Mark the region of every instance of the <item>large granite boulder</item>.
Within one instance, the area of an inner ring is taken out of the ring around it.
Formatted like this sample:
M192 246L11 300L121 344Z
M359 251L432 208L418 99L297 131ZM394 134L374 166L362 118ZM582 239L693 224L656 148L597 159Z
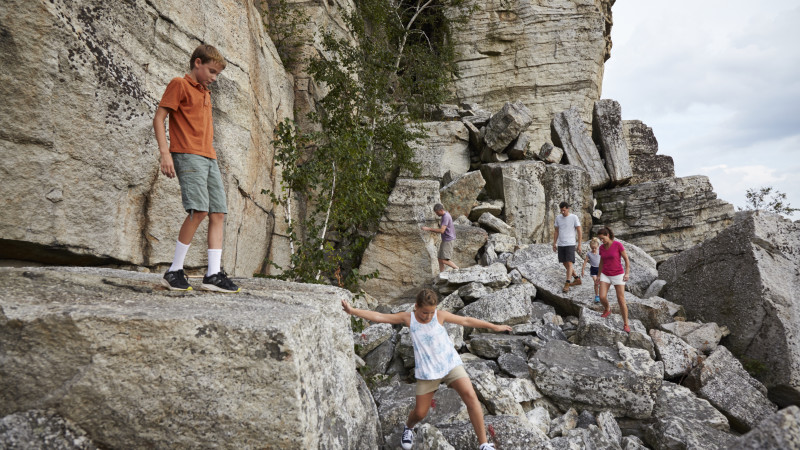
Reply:
M9 449L42 450L96 450L97 448L84 431L68 420L50 411L30 410L32 411L19 412L0 418L0 448Z
M463 225L455 224L454 228L456 235L456 239L453 248L453 253L452 262L456 264L459 268L464 268L476 265L476 256L481 248L487 243L488 237L487 231L482 228L469 225ZM437 251L441 241L435 236L435 240Z
M489 431L486 435L490 442L494 442L497 448L505 450L530 450L540 444L548 444L548 437L529 422L525 416L513 415L489 415L484 418L486 426ZM478 442L472 424L468 421L440 424L438 428L452 446L457 449L471 449L478 448Z
M491 118L487 125L483 138L484 145L496 153L503 152L520 134L528 128L532 121L531 112L526 106L519 101L513 103L508 102L496 113Z
M800 402L800 327L800 314L796 300L800 285L800 225L776 215L745 212L736 214L736 223L712 239L664 262L659 268L659 277L667 281L663 294L667 298L683 305L689 318L718 324L731 330L725 344L733 353L752 366L758 378L768 387L771 399L782 406Z
M419 178L441 180L445 173L450 171L453 176L461 175L467 172L470 166L469 149L469 135L467 129L461 121L449 121L447 122L427 122L421 125L426 137L418 141L410 142L411 146L414 150L414 161L420 165L420 170ZM409 177L410 173L401 173L401 177Z
M445 208L451 215L454 220L463 215L468 217L472 210L477 204L477 198L484 186L485 182L480 171L473 171L456 177L449 183L440 189L440 194L441 202Z
M203 0L188 8L179 3L163 1L125 3L124 7L101 0L71 1L36 1L14 0L3 2L3 56L11 58L0 78L0 128L4 129L1 143L4 210L0 233L5 242L0 248L0 258L24 259L48 263L121 264L159 266L171 263L178 231L186 215L182 207L178 181L159 174L158 149L151 124L158 103L170 79L186 74L190 55L199 43L213 43L227 59L227 68L211 87L216 150L228 201L222 264L232 274L250 275L261 270L270 247L276 212L262 189L278 186L272 169L273 150L272 143L274 125L293 114L293 86L264 28L260 12L253 2ZM206 267L205 224L187 255L186 268Z
M424 424L419 426L416 430L414 441L414 447L416 448L428 450L455 450L455 448L450 445L440 431L434 426L430 424Z
M364 253L359 271L363 274L379 271L378 277L365 281L361 287L381 303L386 303L396 299L413 299L421 286L430 280L438 271L438 241L433 233L421 230L421 226L434 226L439 218L433 213L433 205L440 202L438 182L433 180L419 180L400 178L397 182L389 198L389 202L379 225L378 231L371 241Z
M587 271L585 275L586 280L581 285L571 287L568 293L562 292L565 269L557 260L557 255L553 252L551 244L536 244L517 251L506 263L508 268L517 270L537 288L537 297L555 306L566 314L579 316L581 307L600 311L603 307L598 303L593 303L594 295L593 285ZM683 309L678 305L658 297L643 299L627 291L625 296L631 319L640 320L646 328L654 328L664 323L673 322L676 317L684 317ZM646 253L635 250L635 246L627 242L622 242L628 251L631 264L631 276L628 284L645 286L657 275L653 270L651 257L639 258ZM614 312L619 313L615 292L610 292L608 297ZM589 245L584 245L584 255Z
M329 286L306 285L263 279L237 280L245 292L234 295L195 292L181 293L165 291L159 284L159 276L107 269L28 269L1 269L3 295L0 301L0 342L3 363L0 381L0 416L32 409L50 409L85 430L98 446L113 448L153 447L168 448L195 447L199 443L211 447L255 447L264 445L264 436L270 436L270 445L288 448L375 448L379 442L377 415L371 395L355 369L352 337L347 316L341 312L340 301L352 297L347 291Z
M707 177L703 176L692 176L680 178L669 178L595 192L597 203L596 208L603 211L602 224L611 228L618 237L635 244L649 254L659 263L695 245L715 236L722 230L733 223L734 206L717 198Z
M678 336L662 331L655 329L650 329L649 334L652 339L657 358L664 363L665 379L671 379L685 376L697 365L702 361L701 353Z
M511 163L484 164L481 169L486 184L485 189L490 197L503 200L505 222L514 228L519 244L552 242L554 218L559 212L558 204L564 200L572 204L572 211L580 218L585 237L587 236L592 223L590 212L592 204L592 192L586 172L575 167L552 164L548 165L540 161L520 161Z
M661 325L662 329L671 333L679 337L689 345L698 351L705 354L709 354L716 349L722 337L728 335L728 328L721 328L715 323L702 323L687 321L678 321Z
M458 289L462 286L474 283L479 283L492 288L502 288L509 285L510 281L506 267L501 263L494 263L487 267L480 266L476 266L455 270L450 270L439 273L435 280L435 285L439 287L440 292L444 291L448 293L452 292Z
M489 413L496 415L501 415L506 414L524 417L525 413L521 405L508 390L502 388L498 381L497 377L491 372L479 372L475 376L471 376L470 379L477 395L482 404L488 409Z
M624 324L621 316L614 314L603 319L600 312L590 310L582 307L579 319L579 323L576 335L575 343L584 346L615 346L618 342L623 344L627 347L637 348L646 350L651 357L655 359L654 344L641 322L635 319L630 319L629 323L631 330L629 334L622 329Z
M773 450L800 449L800 409L795 404L771 415L763 420L753 429L733 442L728 449L732 450Z
M624 138L629 151L630 163L633 175L628 184L635 184L667 178L674 178L675 174L673 158L667 155L657 155L658 143L652 129L638 120L622 120Z
M743 431L748 431L769 415L777 410L776 406L766 398L767 390L759 381L751 377L738 360L723 346L719 346L715 351L690 372L684 384L696 392L698 396L708 400L712 405L726 415L734 428Z
M653 413L653 419L646 429L645 435L648 444L658 450L663 450L683 448L712 449L726 449L734 440L734 436L729 433L729 424L725 417L705 400L698 398L688 389L682 386L665 381L659 391Z
M525 357L529 349L536 349L542 346L541 341L532 336L523 336L502 334L486 333L473 333L467 344L469 351L474 355L488 359L497 359L501 356L508 354Z
M663 379L663 365L659 362L653 361L646 350L629 348L619 343L614 347L582 347L558 340L553 340L537 351L529 362L534 380L538 389L564 409L571 407L593 411L609 410L615 415L641 419L650 417Z
M531 299L536 293L535 288L529 284L516 284L484 296L461 309L458 314L464 316L476 318L494 323L512 325L528 322L531 316Z
M456 31L453 40L456 46L459 77L454 81L456 97L463 102L476 102L491 110L497 110L507 102L520 101L530 109L533 122L528 131L533 146L537 147L550 140L549 123L553 115L573 105L577 106L585 123L591 124L591 112L594 101L600 98L604 62L610 53L611 0L570 0L555 2L488 2L470 0L465 7L476 7L465 26Z
M578 110L573 107L565 111L556 114L552 121L551 127L553 143L563 149L569 164L582 168L589 174L591 188L596 190L606 186L610 180L609 175L604 166L597 148L592 140L589 132L582 121Z
M613 185L625 184L631 179L632 175L629 152L624 135L621 116L621 108L618 102L608 99L604 99L596 101L593 110L593 127L594 141L598 143L610 178Z

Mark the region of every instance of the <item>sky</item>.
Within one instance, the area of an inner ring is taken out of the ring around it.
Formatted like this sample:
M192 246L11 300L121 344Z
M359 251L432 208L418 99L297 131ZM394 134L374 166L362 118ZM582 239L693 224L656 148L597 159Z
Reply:
M744 206L746 189L770 186L786 194L791 207L800 208L800 0L617 0L612 9L613 18L611 58L605 64L602 97L620 102L623 120L638 119L651 127L658 141L659 153L674 157L676 176L707 175L718 197L737 206ZM800 220L800 212L790 218Z

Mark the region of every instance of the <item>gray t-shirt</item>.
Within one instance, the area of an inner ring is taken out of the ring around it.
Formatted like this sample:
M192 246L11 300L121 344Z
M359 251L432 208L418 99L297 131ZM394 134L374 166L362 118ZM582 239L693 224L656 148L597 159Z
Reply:
M581 226L579 219L575 214L570 214L565 217L560 213L556 216L554 225L558 230L557 246L573 246L577 245L576 236L576 228Z

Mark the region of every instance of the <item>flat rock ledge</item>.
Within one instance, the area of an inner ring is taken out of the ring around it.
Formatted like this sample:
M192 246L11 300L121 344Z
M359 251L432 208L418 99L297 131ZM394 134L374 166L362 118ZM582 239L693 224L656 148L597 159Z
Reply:
M340 306L341 299L350 298L350 293L338 288L256 279L237 280L244 290L239 294L167 291L159 285L160 275L91 268L2 268L0 274L3 295L0 299L0 417L32 410L50 410L87 432L98 448L191 448L201 442L209 448L251 448L263 446L266 435L274 448L377 448L379 440L377 410L365 384L356 373L349 321Z

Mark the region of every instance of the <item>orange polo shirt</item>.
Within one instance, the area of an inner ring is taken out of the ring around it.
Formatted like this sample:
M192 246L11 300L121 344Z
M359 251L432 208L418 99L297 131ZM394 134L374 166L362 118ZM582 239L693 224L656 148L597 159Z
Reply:
M169 152L174 153L189 153L216 159L216 154L212 145L213 137L213 131L212 108L209 90L195 81L187 74L183 78L175 77L168 85L161 99L159 106L169 109L169 131L170 143Z

